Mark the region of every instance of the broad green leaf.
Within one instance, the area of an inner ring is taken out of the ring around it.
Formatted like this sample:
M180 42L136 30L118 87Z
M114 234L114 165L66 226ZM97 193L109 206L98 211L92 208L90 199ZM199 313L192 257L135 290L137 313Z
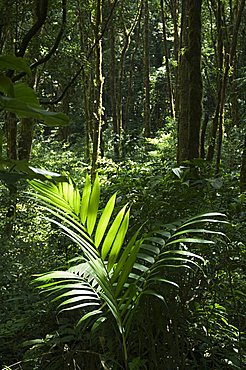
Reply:
M203 257L201 257L201 256L191 252L182 250L174 250L170 251L166 251L161 253L159 257L161 258L163 256L172 254L171 255L175 254L174 255L178 254L179 255L183 255L187 257L187 256L189 257L193 257L197 259L200 259L203 263L204 261Z
M148 282L149 281L159 282L171 285L177 287L175 288L179 288L179 285L174 282L170 280L165 279L160 276L155 276L157 277L153 276L155 277L148 278Z
M103 212L99 220L96 231L95 236L95 244L98 248L105 234L105 232L108 226L112 213L114 209L116 197L116 192L109 200L106 206L105 207Z
M0 96L0 103L3 109L10 112L14 113L20 117L29 117L44 121L45 124L49 126L64 126L68 125L69 121L68 117L65 114L47 111L41 108L32 106L18 99L4 96Z
M14 97L20 101L21 101L24 103L28 104L33 107L39 107L40 109L40 105L37 97L33 89L25 84L26 83L15 83L14 86Z
M81 308L87 308L91 306L98 306L99 304L100 303L92 302L86 302L88 303L77 304L73 306L66 308L60 309L59 311L60 313L65 311L69 311Z
M142 264L136 262L133 267L133 268L138 270L144 273L150 269L146 266Z
M135 243L135 240L133 246L131 247L131 251L129 254L127 259L124 258L122 262L120 258L120 266L122 266L121 273L118 280L117 284L116 293L115 293L117 297L120 294L121 290L130 274L132 270L134 264L137 258L138 253L141 245L141 241L140 240Z
M80 214L81 223L84 225L85 225L87 219L88 209L91 192L91 184L89 176L87 174L83 191L81 203Z
M190 243L207 244L216 244L212 241L203 239L195 238L181 238L167 242L166 246L167 246L178 243Z
M56 291L58 292L62 290L71 289L79 289L84 290L88 287L84 285L84 281L78 282L77 280L75 283L71 283L70 279L68 284L67 280L60 280L55 282L44 284L37 287L40 289L44 289L47 291ZM91 289L90 287L87 289Z
M84 321L93 316L97 315L102 314L102 311L100 310L94 310L89 312L83 316L82 317L78 322L76 325L77 326L78 326Z
M92 291L91 292L88 288L87 290L83 289L72 289L67 292L62 294L52 300L52 302L54 302L58 300L65 298L63 297L74 296L84 296L82 297L86 300L87 299L98 300L98 296Z
M98 258L98 253L97 249L95 249L93 244L91 244L87 236L81 233L81 235L75 232L64 225L52 219L46 218L44 218L51 222L55 224L65 231L65 234L69 236L71 240L72 240L80 246L83 252L88 260L89 261L92 259Z
M158 244L161 246L163 246L165 244L165 240L164 242L163 238L155 237L148 237L144 239L153 243Z
M166 304L166 302L164 298L161 294L159 294L153 290L147 289L148 290L143 290L145 291L141 292L141 295L149 295L153 296L157 298Z
M188 226L193 225L199 223L213 223L228 224L229 222L227 221L214 219L210 219L206 218L207 219L199 218L201 219L197 218L199 219L194 219L193 221L189 221L189 220L178 229L181 229L186 228Z
M100 197L100 187L98 175L96 175L96 176L91 193L88 209L87 216L87 226L88 234L91 235L92 235L95 225L97 217L98 210Z
M80 280L80 277L79 277L72 273L65 271L55 271L51 272L44 274L41 275L36 278L35 279L36 282L49 281L47 280L58 279L69 279Z
M173 238L180 235L185 234L201 233L202 234L211 234L220 235L224 237L226 237L227 236L223 233L218 231L213 231L205 229L184 229L184 230L176 232L172 235L172 239Z
M18 57L17 57L14 55L1 55L0 58L0 70L10 70L21 71L25 72L29 75L31 76L31 70L29 66L27 64L25 59Z
M116 261L118 257L118 255L124 242L126 234L128 229L129 223L130 210L128 210L125 215L120 227L118 231L111 249L108 260L108 271L110 271Z
M225 218L226 216L225 214L218 212L208 212L210 213L206 213L198 215L197 215L191 218L189 218L188 222L194 220L196 220L202 218L212 217L216 216L217 218L217 216Z
M125 272L125 266L127 262L130 258L130 264L128 264L129 272L130 272L135 261L137 254L138 256L139 246L141 245L141 241L138 241L136 246L135 243L138 235L141 229L141 226L135 233L130 240L124 250L120 257L120 258L114 270L113 275L111 279L112 284L113 283L117 280L119 275L123 272L123 269ZM136 256L134 253L135 250ZM134 257L134 262L133 260Z
M42 169L38 168L36 168L29 166L30 169L37 174L42 175L46 178L50 179L55 178L56 181L65 181L66 177L65 176L58 173L56 173Z
M155 260L152 256L146 255L148 254L139 253L138 256L138 258L148 263L152 264L156 261Z
M79 190L76 187L74 190L74 210L77 216L79 216L80 208L81 199Z
M92 333L95 332L100 325L107 320L107 317L101 315L99 318L97 318L91 328L91 331Z
M5 76L4 74L0 74L0 92L1 92L7 95L7 96L14 97L14 85L9 77Z
M66 300L59 304L58 308L69 305L69 304L73 304L77 302L85 301L90 300L99 300L97 299L99 298L95 297L81 295L80 296L74 297L71 298ZM94 305L99 305L99 303L95 301L95 302L86 302L84 303L84 307L86 307L86 305L91 305L91 303ZM75 307L74 305L73 307Z
M101 258L104 260L108 254L112 246L117 234L119 229L126 210L127 205L125 205L118 213L109 230L104 240L101 252Z
M147 251L153 255L158 255L160 252L160 248L157 247L153 245L144 243L141 245L141 249L147 250Z

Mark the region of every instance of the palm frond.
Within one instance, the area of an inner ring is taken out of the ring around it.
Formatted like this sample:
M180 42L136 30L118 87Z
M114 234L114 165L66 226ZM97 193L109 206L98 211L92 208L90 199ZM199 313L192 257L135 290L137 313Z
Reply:
M39 285L39 289L52 297L52 302L59 302L58 310L67 311L75 309L83 309L83 313L78 323L79 325L90 319L96 328L108 318L113 317L122 337L125 359L127 356L126 339L130 332L133 318L137 308L143 297L147 295L157 298L166 304L165 297L155 289L162 284L168 284L178 290L178 284L168 277L168 270L175 269L201 270L205 261L201 256L189 249L191 245L211 245L215 242L207 236L225 236L219 231L209 229L208 225L212 223L226 223L223 213L207 213L191 218L183 223L179 221L165 226L160 230L144 238L139 238L140 227L127 244L126 239L129 225L130 209L127 204L113 216L115 212L116 194L111 197L104 208L99 213L100 197L100 183L97 175L93 186L87 175L82 195L71 179L58 185L35 180L30 182L43 209L52 216L46 219L55 224L74 242L79 246L78 252L82 253L71 261L72 266L66 271L53 271L36 277L35 282Z

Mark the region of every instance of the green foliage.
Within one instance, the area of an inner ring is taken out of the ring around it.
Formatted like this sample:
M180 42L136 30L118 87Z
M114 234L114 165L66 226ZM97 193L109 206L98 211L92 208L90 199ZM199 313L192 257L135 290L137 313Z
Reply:
M24 83L18 83L14 84L11 79L2 74L0 77L0 91L6 94L4 95L6 96L0 95L0 108L5 111L14 113L20 117L31 117L43 121L46 125L53 126L62 126L68 124L68 117L62 113L50 112L41 108L39 104L38 100L33 90ZM32 73L30 69L27 65L24 59L15 57L13 54L8 56L0 56L0 70L12 70L23 71L29 74Z
M44 210L48 211L59 220L52 219L51 221L60 227L69 237L73 241L78 244L81 255L74 259L78 264L71 267L66 271L54 271L37 277L36 281L44 292L55 295L54 301L60 300L59 308L60 312L69 311L76 309L85 310L79 320L78 325L89 319L92 331L107 320L112 324L113 318L121 338L125 365L128 366L128 355L127 340L131 333L132 321L144 296L153 296L166 303L165 295L160 294L155 286L164 283L179 287L174 281L164 277L163 272L167 269L183 269L199 270L198 260L204 262L203 258L196 254L181 247L192 243L199 244L208 244L214 243L202 237L194 236L212 233L208 230L203 228L196 228L197 225L212 222L224 222L216 218L224 215L217 213L209 213L192 218L183 224L179 223L168 231L162 230L153 235L138 239L139 228L126 244L124 243L129 224L129 211L125 205L111 220L115 204L116 194L111 197L98 217L100 187L97 176L92 187L88 176L87 176L82 196L71 180L57 185L49 184L36 180L29 183L37 192L37 196L41 203ZM217 231L212 232L219 235Z
M0 164L0 180L4 182L8 186L14 185L18 180L23 179L33 179L38 178L43 180L48 179L55 177L57 181L64 181L65 177L57 173L52 172L36 168L30 166L27 161L13 160L8 159L8 160L1 159Z
M4 93L0 95L0 110L16 114L19 118L24 117L29 117L44 121L45 124L49 126L63 126L68 124L68 118L65 114L61 113L52 112L42 109L39 103L36 95L33 89L29 87L26 83L13 83L8 76L2 73L0 75L0 92ZM2 159L0 154L0 180L4 181L6 185L11 185L22 178L44 178L44 172L36 170L28 165L27 161L22 161L6 160ZM26 63L25 59L16 57L13 55L2 55L0 58L0 70L4 71L7 70L23 71L30 75L31 71Z

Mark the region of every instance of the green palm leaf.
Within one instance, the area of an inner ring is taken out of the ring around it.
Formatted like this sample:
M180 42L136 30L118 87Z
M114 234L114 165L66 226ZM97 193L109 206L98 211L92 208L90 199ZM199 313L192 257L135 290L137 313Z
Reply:
M87 174L86 179L81 202L80 215L80 219L82 224L85 225L87 217L87 215L89 204L91 192L91 184L89 176Z
M133 318L142 297L146 295L152 296L165 302L164 296L152 288L161 284L168 284L178 289L177 283L171 279L166 278L166 272L170 269L200 269L205 260L199 255L189 250L183 250L182 245L188 246L194 244L213 244L214 242L203 237L211 235L225 236L220 232L207 230L207 227L195 227L200 224L219 223L227 223L223 220L224 215L217 213L208 213L194 217L184 223L178 222L166 226L165 230L161 230L143 239L137 239L141 228L135 233L126 245L125 241L129 225L130 210L126 205L113 217L116 200L116 193L110 198L99 216L100 188L98 175L93 185L87 175L82 196L71 179L58 185L45 183L37 180L30 182L31 186L35 189L43 210L49 212L53 217L46 219L55 224L74 242L78 245L81 255L69 262L75 264L66 271L54 271L37 277L35 281L39 284L40 290L52 296L52 302L60 302L58 307L60 311L66 311L82 308L87 310L79 320L78 325L90 319L95 323L95 328L108 318L114 319L121 337L125 359L127 359L126 339L130 332ZM174 245L179 245L178 250Z
M104 236L105 232L107 228L114 209L116 197L116 192L109 200L106 206L105 207L103 212L98 223L95 235L95 244L98 248Z

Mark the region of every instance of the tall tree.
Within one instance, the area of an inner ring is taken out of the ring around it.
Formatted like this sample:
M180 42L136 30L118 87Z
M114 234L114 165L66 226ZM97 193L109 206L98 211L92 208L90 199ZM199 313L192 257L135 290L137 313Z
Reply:
M173 90L171 78L171 74L169 62L169 53L167 45L166 23L166 19L164 7L164 0L160 0L161 12L162 23L163 31L164 52L165 59L166 75L167 73L168 89L169 100L170 110L170 116L175 119L175 110L174 103Z
M218 39L216 51L217 57L217 97L216 108L213 119L212 125L211 136L207 156L208 161L212 162L214 157L216 141L217 138L217 146L216 169L217 173L219 171L224 125L224 111L225 107L227 86L229 74L229 71L235 69L236 49L240 25L241 25L242 17L245 6L245 0L241 0L234 5L236 6L232 9L234 14L229 25L226 19L225 2L221 0L211 0L212 6L216 19Z
M150 70L149 49L149 0L144 0L144 133L145 137L149 138L151 134L150 119Z
M201 10L202 0L183 0L182 9L182 23L181 38L180 53L181 55L179 67L179 85L180 93L179 102L180 106L178 128L178 154L177 158L179 163L185 160L191 160L200 156L200 131L202 112L202 88L201 65Z
M94 179L98 163L98 160L100 152L100 142L101 134L103 119L103 85L104 81L103 74L103 69L102 65L103 61L102 42L102 36L101 38L102 28L102 0L96 0L96 8L95 31L95 38L96 44L95 51L96 55L95 60L96 60L95 64L96 72L95 70L96 95L95 104L93 134L93 145L91 173L92 173L92 179Z

